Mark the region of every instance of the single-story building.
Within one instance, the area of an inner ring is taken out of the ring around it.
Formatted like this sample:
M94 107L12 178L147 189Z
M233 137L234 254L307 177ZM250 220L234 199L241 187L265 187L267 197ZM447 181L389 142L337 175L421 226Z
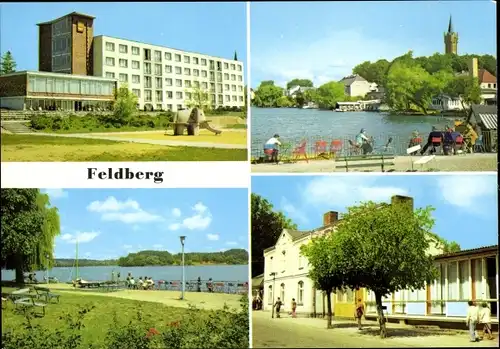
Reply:
M498 144L497 131L497 107L493 105L472 105L467 116L466 123L477 124L479 127L483 136L483 143L486 151L491 151L496 152Z

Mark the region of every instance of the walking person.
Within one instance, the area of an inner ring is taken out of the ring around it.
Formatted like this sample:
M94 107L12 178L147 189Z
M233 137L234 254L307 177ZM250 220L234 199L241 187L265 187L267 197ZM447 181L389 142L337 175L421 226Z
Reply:
M469 301L468 303L468 307L466 319L466 324L467 324L469 328L470 342L475 342L479 340L476 336L476 327L478 322L479 316L478 309L474 303L475 302Z
M297 317L296 314L297 303L293 297L292 300L291 306L292 312L292 318L296 318Z
M280 312L281 308L283 305L283 304L279 297L278 297L276 302L275 303L274 307L275 307L276 314L276 318L280 318Z
M479 321L483 326L482 337L484 338L487 333L487 338L490 340L494 339L492 332L491 323L491 311L486 302L483 302L481 305L482 308L479 315Z
M361 320L364 315L364 305L362 301L362 299L358 299L358 301L355 310L355 319L357 320L358 330L361 330L362 328Z

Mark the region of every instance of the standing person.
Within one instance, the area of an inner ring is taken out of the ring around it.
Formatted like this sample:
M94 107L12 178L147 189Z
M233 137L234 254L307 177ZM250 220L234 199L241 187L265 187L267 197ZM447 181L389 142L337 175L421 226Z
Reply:
M121 275L119 271L117 274L117 281L120 282Z
M486 333L487 334L487 338L490 340L494 339L492 332L491 325L491 311L486 302L483 302L481 305L482 309L481 309L479 317L479 322L484 325L483 326L482 337L484 337Z
M198 277L197 282L197 292L201 292L201 277Z
M275 306L276 312L276 317L279 318L280 318L280 312L281 308L283 305L283 304L279 297L278 297L276 302L275 303L274 308Z
M292 298L291 309L292 307L292 318L296 318L296 312L297 304L294 298Z
M111 274L111 281L114 282L115 280L115 274L114 269Z
M362 299L358 299L358 301L355 310L355 318L357 321L358 326L358 330L361 330L362 328L361 322L362 318L364 315L364 305L362 301Z
M266 142L264 146L264 152L267 156L270 152L270 161L273 162L278 163L278 154L279 150L278 147L282 145L279 139L281 137L277 134L276 134L267 141Z
M475 302L469 301L468 303L468 307L466 319L466 324L467 324L469 328L470 342L475 342L479 340L476 336L476 328L479 317L478 309L474 303Z

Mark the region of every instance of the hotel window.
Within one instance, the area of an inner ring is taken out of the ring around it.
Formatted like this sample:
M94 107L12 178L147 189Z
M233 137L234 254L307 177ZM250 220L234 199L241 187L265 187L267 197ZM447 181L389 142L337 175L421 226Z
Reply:
M215 76L214 72L210 72L209 75L210 82L211 81L215 81Z
M115 50L115 44L110 42L106 42L106 51L114 52Z
M238 75L237 78L238 81L242 82L242 76L240 75Z
M132 89L132 93L134 93L139 99L140 97L140 91L141 93L140 89Z
M183 109L183 105L181 104L177 104L176 108L177 106L177 110L182 110Z
M189 80L185 80L184 82L184 86L187 88L191 88L191 81Z
M162 78L157 78L159 77L155 78L155 88L157 89L161 89L162 87Z
M282 302L285 302L285 285L283 282L280 286L280 297Z
M298 304L303 304L304 294L304 285L303 281L299 281L298 284L297 301Z
M243 100L243 96L239 96L239 101L242 102L243 102L244 98Z
M140 69L140 62L138 61L132 60L132 69Z
M119 81L124 83L128 82L128 76L129 75L120 73L119 76Z
M304 267L304 259L303 255L299 253L298 262L298 268L301 269Z
M172 86L172 79L170 78L166 78L165 81L166 86Z
M459 279L460 283L459 292L459 296L461 300L469 300L471 295L470 296L469 271L469 260L464 260L459 262Z
M149 49L144 49L144 60L146 60L150 61L151 59L151 50Z
M171 111L172 109L172 104L167 104L167 110Z
M202 70L201 72L201 76L205 78L207 77L207 71L206 70Z
M144 87L147 88L151 88L152 86L152 78L148 76L145 76L144 79Z
M218 104L223 104L223 95L219 94L218 97Z
M164 55L165 59L165 60L169 60L169 62L172 58L172 57L171 53L167 52L166 51Z
M459 298L458 292L457 275L458 277L457 262L448 262L447 278L448 276L448 300L458 300Z
M231 74L231 80L234 81L236 80L236 75L235 74Z
M215 64L213 60L209 60L209 68L210 70L214 70L215 68Z
M128 46L126 45L119 44L119 52L122 53L127 54L128 52Z
M200 86L200 82L198 81L194 81L193 83L194 87L199 88Z
M198 77L199 75L199 70L197 69L193 69L193 76Z
M165 65L165 73L169 74L172 73L172 66L170 65Z
M151 102L152 100L152 91L150 90L145 90L144 96L144 100L147 102Z
M187 100L191 100L192 96L192 93L188 92L185 92L185 97Z
M237 65L238 71L242 71L242 66L241 65Z
M60 79L56 79L55 82L55 93L64 93L65 90L64 87L65 80Z
M217 92L220 93L222 92L222 84L217 84Z
M215 84L214 83L210 83L210 92L215 92Z
M209 87L208 86L207 82L202 82L201 86L203 90L205 90Z
M217 63L217 70L220 71L222 70L222 64L219 60Z
M156 96L156 101L158 102L162 102L163 100L163 95L162 91L156 91L155 94L156 94L155 98Z
M175 82L176 87L182 87L182 80L180 79L176 79Z
M114 79L115 77L115 73L111 72L106 72L105 75L106 78L110 78Z
M230 85L229 84L225 84L224 86L224 90L227 91L231 90L230 89Z
M157 75L161 76L162 74L162 65L160 64L155 64L155 75Z
M225 95L225 100L226 102L230 102L230 95Z
M190 57L185 55L184 58L184 63L188 63L189 65L190 61Z
M234 92L236 92L236 85L231 85L231 90Z
M166 91L166 97L167 99L171 99L173 98L173 94L172 91Z
M195 57L193 57L193 64L197 64L195 65L199 64L199 58Z
M122 68L128 68L128 60L124 59L119 59L119 66Z
M222 82L222 73L217 73L217 82Z
M238 90L239 92L243 92L243 86L239 85L241 86L238 86Z
M105 61L107 66L115 66L115 59L111 57L106 57Z
M180 67L175 67L175 72L177 75L181 75L182 73L182 68Z
M224 80L229 80L229 74L228 73L224 73Z
M268 304L272 304L274 303L273 300L273 292L272 285L269 285L268 290Z
M234 96L232 96L232 101L235 102L237 101L237 96L232 95Z
M138 75L132 75L132 83L140 83L140 76Z
M228 69L229 68L229 64L228 63L224 63L224 69Z
M201 64L202 66L206 66L207 64L207 63L206 59L201 58L203 59L201 59Z
M147 74L151 74L151 63L144 63L144 73Z
M183 97L183 93L181 92L176 92L176 99L182 99Z
M139 47L132 46L131 51L133 55L139 55L140 53L140 51Z
M231 70L235 70L235 64L231 64Z
M191 75L191 71L190 68L184 68L184 75L190 76Z
M47 78L47 91L48 93L52 93L54 92L53 90L54 80L51 78Z
M162 56L161 51L154 51L154 61L159 62L163 61L162 60Z
M179 54L175 54L174 57L175 61L177 62L181 62L181 55Z

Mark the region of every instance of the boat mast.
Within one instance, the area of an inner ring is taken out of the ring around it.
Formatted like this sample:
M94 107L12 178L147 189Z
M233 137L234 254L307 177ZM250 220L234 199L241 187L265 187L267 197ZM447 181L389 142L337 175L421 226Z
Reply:
M79 278L78 273L78 238L76 241L76 256L75 260L76 268L76 279L78 279Z

